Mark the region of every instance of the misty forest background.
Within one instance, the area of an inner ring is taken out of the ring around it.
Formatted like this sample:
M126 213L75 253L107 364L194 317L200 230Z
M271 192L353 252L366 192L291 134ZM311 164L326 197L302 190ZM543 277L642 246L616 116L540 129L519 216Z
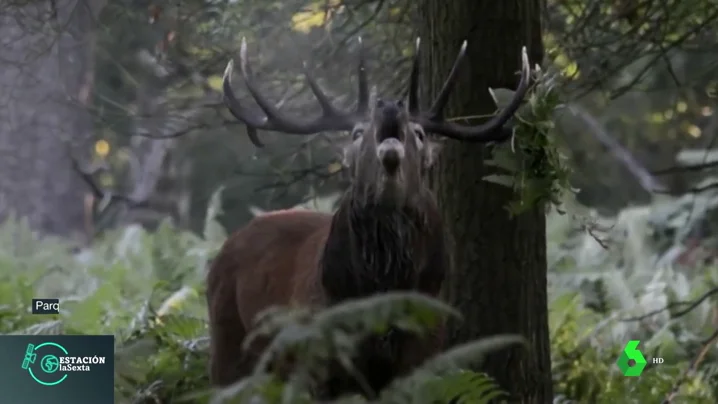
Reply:
M221 83L226 62L238 56L241 37L246 37L256 79L286 113L304 117L319 111L301 76L303 62L339 106L352 106L359 35L363 38L371 82L383 96L401 96L405 88L416 36L435 31L447 34L424 46L453 57L472 26L483 34L462 74L494 87L515 87L511 80L484 77L514 77L521 48L540 27L544 53L530 107L543 114L522 124L549 140L540 149L552 152L550 182L516 183L518 175L488 178L460 158L454 170L441 163L434 181L443 202L453 210L461 201L498 200L476 205L467 226L496 216L509 223L538 223L538 233L507 230L519 245L543 244L543 220L521 218L546 210L545 262L536 264L538 277L547 277L551 366L549 388L527 375L525 367L494 352L494 365L479 366L481 354L512 340L487 340L470 351L449 352L418 373L398 382L376 402L487 402L505 392L527 403L718 403L718 4L715 0L547 0L494 2L487 0L174 0L15 0L0 5L0 333L116 334L116 395L118 403L247 402L247 395L263 397L264 402L307 402L301 388L276 381L262 369L248 382L218 394L208 391L204 270L227 235L263 211L293 207L330 211L347 183L334 133L301 137L259 132L265 147L258 150L222 104ZM466 315L462 340L524 330L526 318L498 311L512 295L472 275L452 302ZM358 333L390 321L417 324L449 308L407 297L409 304L394 310L396 301L380 300L333 315L333 322L351 318ZM500 225L456 230L459 266L468 273L509 273L491 253L507 240ZM615 363L627 340L638 339L647 358L662 357L664 364L648 366L639 378L622 377ZM488 97L484 84L456 86L454 111L473 113L470 100ZM285 335L283 350L300 349L309 356L334 342L305 336ZM30 316L29 303L33 297L60 297L63 312L57 316ZM440 62L422 80L422 87L436 89L450 64ZM500 298L487 311L469 309L486 292ZM266 326L278 330L305 326L286 316ZM481 149L460 145L449 147L448 154ZM538 38L529 49L533 59L542 56ZM460 23L433 17L462 14ZM248 96L238 77L234 82L238 95ZM539 206L523 212L522 202ZM517 151L504 144L503 154Z

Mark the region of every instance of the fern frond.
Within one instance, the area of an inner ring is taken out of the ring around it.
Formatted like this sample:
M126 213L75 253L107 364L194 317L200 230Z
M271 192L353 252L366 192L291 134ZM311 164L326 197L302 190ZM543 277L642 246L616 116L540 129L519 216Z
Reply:
M516 345L527 346L528 344L525 338L519 335L509 334L503 334L484 338L457 346L431 359L419 369L435 373L439 373L459 368L466 368L481 365L486 356L491 353L500 350Z
M487 404L491 401L506 395L505 392L501 391L492 378L485 374L471 371L460 371L428 382L422 390L427 397L426 403L445 404Z
M468 396L470 400L461 402L472 403L479 403L488 402L502 394L488 377L479 373L457 370L480 364L489 353L516 345L526 345L526 341L523 337L516 335L498 335L458 346L431 359L414 371L408 376L394 381L382 394L382 402L393 403L425 403L429 404L442 403ZM446 388L450 390L450 396L443 393L431 393L426 386L436 389Z
M59 335L63 333L63 324L62 320L51 320L40 323L36 323L26 328L12 333L12 334L31 335Z
M322 327L327 329L338 328L343 330L355 332L359 331L380 332L385 331L391 326L414 332L423 332L435 326L442 317L448 317L461 318L461 313L449 305L437 299L415 292L392 292L351 301L327 309L317 314L315 321Z

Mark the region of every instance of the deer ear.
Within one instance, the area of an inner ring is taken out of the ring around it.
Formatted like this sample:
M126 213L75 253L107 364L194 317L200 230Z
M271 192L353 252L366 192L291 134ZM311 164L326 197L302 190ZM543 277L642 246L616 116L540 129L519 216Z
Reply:
M342 165L348 168L351 164L352 159L353 161L353 157L354 153L352 149L344 149L342 155Z
M427 137L425 143L424 163L424 167L427 168L431 167L435 162L443 146L442 138Z
M347 137L346 139L342 139L342 146L341 150L342 154L342 164L346 167L350 167L353 162L358 151L361 145L363 139L362 136L352 141L351 137Z
M330 149L334 154L338 160L342 161L342 165L346 165L347 159L347 154L353 147L351 136L341 136L337 137L334 137L330 139L326 139Z

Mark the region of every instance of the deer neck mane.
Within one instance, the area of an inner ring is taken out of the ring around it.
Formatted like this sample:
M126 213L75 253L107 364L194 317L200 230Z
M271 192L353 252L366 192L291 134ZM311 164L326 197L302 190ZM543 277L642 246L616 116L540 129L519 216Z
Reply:
M385 203L372 198L354 198L351 189L344 198L333 219L325 247L319 262L322 286L330 303L342 300L361 297L392 290L411 290L417 287L418 277L424 258L429 229L427 223L424 206L418 201L407 200L401 204Z

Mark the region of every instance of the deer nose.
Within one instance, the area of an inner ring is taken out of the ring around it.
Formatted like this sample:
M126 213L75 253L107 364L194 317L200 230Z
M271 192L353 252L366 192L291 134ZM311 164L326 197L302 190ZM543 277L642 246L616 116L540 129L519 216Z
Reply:
M378 157L387 173L391 175L397 172L401 161L404 157L405 152L403 144L397 138L391 138L382 142L378 147L377 153Z

